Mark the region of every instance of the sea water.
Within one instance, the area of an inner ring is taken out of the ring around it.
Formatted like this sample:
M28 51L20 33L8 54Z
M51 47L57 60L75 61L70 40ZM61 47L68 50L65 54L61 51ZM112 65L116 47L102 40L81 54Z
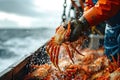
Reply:
M0 72L1 72L7 68L11 65L18 61L19 60L24 56L28 54L30 54L34 52L36 50L52 37L54 35L55 29L49 28L38 28L36 29L0 29Z

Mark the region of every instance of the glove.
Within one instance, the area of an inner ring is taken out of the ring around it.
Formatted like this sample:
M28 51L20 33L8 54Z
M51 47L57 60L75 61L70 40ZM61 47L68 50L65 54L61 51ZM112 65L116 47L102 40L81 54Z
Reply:
M71 32L70 36L69 41L72 41L70 42L77 40L79 37L80 36L84 35L84 32L88 30L90 28L88 27L89 25L87 21L84 17L82 17L78 20L71 21Z

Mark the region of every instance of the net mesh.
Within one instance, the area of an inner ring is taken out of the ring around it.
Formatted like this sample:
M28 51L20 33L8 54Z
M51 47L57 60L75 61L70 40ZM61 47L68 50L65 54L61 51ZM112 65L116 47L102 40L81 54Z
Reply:
M45 44L42 46L32 54L27 65L26 66L27 70L28 68L28 72L34 71L29 68L33 65L41 65L46 63L50 63L50 59L47 53L45 47L46 49L46 44Z

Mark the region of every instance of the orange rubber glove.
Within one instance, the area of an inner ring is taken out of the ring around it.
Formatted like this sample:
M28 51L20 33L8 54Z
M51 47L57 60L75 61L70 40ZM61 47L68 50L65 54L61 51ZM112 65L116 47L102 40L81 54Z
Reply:
M120 9L120 0L98 0L98 2L94 5L96 6L94 6L88 10L84 12L83 16L81 17L83 17L88 21L89 25L89 26L93 26L98 24L103 21L108 19L116 14L117 14L117 13Z

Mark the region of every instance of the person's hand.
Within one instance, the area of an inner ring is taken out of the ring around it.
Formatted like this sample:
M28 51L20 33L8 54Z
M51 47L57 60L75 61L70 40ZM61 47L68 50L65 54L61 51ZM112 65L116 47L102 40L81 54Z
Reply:
M74 41L78 39L80 35L81 37L87 29L88 31L88 22L83 18L79 19L81 20L77 20L71 21L71 32L69 40L72 41Z

